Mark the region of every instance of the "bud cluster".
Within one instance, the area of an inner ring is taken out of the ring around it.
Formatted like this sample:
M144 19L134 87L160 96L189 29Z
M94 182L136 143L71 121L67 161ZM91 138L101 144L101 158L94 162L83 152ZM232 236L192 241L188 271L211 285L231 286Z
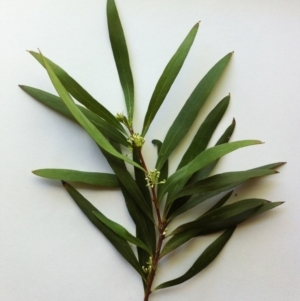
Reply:
M149 185L152 189L154 186L155 185L159 184L163 184L167 181L165 179L161 181L159 181L160 173L161 172L156 169L152 170L150 170L146 176L146 178L145 178L147 182L147 188Z

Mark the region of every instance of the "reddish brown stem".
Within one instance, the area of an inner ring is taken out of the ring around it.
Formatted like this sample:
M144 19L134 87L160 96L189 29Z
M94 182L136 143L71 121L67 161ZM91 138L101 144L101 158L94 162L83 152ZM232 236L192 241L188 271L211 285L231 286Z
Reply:
M151 190L152 197L152 201L154 205L156 213L158 225L157 227L159 235L157 243L157 245L154 257L152 260L152 263L150 271L147 278L146 285L145 293L144 297L144 301L148 301L151 293L151 290L153 282L156 272L159 260L162 244L165 237L164 231L165 231L166 226L166 222L162 221L161 215L157 198L156 194L156 190L155 187L150 186ZM141 164L146 173L146 177L148 173L148 171L147 166L143 157L140 146L139 148L136 149ZM133 129L128 127L128 129L131 135L135 134Z
M151 293L151 289L156 272L160 254L161 246L162 248L162 243L164 239L164 227L165 227L162 223L161 227L162 226L160 230L159 228L159 237L155 254L152 265L152 268L147 280L147 284L144 299L144 301L148 301L149 297Z

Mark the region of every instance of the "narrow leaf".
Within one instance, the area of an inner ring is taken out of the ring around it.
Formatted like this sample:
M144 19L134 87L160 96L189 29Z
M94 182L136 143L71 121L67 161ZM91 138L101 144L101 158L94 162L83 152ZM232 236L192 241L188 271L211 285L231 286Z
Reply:
M190 176L200 169L204 167L210 163L227 154L240 148L261 143L260 141L254 140L243 140L215 146L206 150L201 153L194 159L190 163L186 165L182 168L176 171L173 175L169 177L165 184L163 185L163 189L159 198L160 198L166 193L172 191L172 195L174 195L178 192L176 186L178 182L185 179L188 180ZM169 207L174 200L170 199L169 203L167 204Z
M232 220L237 220L237 217L243 216L249 212L252 212L259 207L268 203L268 201L261 199L248 199L244 200L228 205L224 206L204 215L197 219L191 222L182 225L175 229L170 235L174 235L183 232L194 229L199 229L198 233L205 229L217 229L214 231L219 231L223 229L223 225L230 223L229 228Z
M260 177L278 173L272 169L265 169L261 168L261 169L248 170L244 171L230 172L223 173L212 176L203 180L201 180L186 186L175 196L180 197L188 195L194 195L203 194L214 190L218 190L222 191L224 187L226 187L251 179L249 178Z
M245 221L250 218L254 217L260 214L275 208L284 203L282 202L269 202L265 200L262 201L265 201L263 205L255 208L246 210L240 213L230 217L222 219L223 220L217 221L212 221L208 223L203 227L199 230L198 235L205 235L216 232L221 231L228 228L228 227L232 227L237 225ZM226 207L226 206L219 208L221 209ZM206 215L200 218L203 218L203 220ZM251 200L250 198L249 201ZM254 200L256 199L251 199ZM245 201L247 200L242 200ZM226 205L229 206L231 205Z
M182 67L196 36L199 26L198 22L191 30L166 66L161 76L158 81L153 93L145 116L143 128L142 132L142 136L145 136L155 116L158 111L175 80L178 74Z
M60 98L54 95L49 93L32 87L20 85L21 88L28 94L40 102L56 111L73 120L76 121L76 120L64 103ZM102 132L104 136L120 143L123 145L127 146L128 142L123 133L122 133L108 122L100 117L96 114L89 110L79 105L77 106L88 119Z
M88 172L75 170L63 169L40 169L38 170L32 171L35 175L46 178L56 180L70 181L83 183L103 187L119 187L118 178L113 174L106 173Z
M214 210L219 208L223 206L231 196L233 192L234 191L230 191L230 192L226 194L212 207L206 212L202 215L209 213Z
M145 201L146 201L150 208L152 208L152 200L150 192L148 187L147 186L147 182L145 178L145 174L140 169L136 168L134 168L135 176L135 181L144 197ZM147 240L152 249L152 253L154 254L155 253L156 245L156 231L155 226L152 220L150 220L142 211L142 216L141 216L143 220L146 225L144 226L146 230L148 230L149 237L149 241ZM143 263L142 265L146 266L146 264L149 259L149 255L147 254L142 254L143 252L142 250L138 250L139 258ZM137 150L134 147L133 152L133 158L135 162L139 163L140 161ZM137 227L137 237L142 237L143 239L143 233L144 229L140 229L140 227Z
M116 234L110 229L93 214L93 212L99 212L96 208L75 189L72 186L65 182L62 183L64 187L73 199L78 206L87 217L104 235L112 244L116 249L129 263L141 276L144 280L145 278L144 273L133 252L127 241L122 238Z
M195 182L195 181L203 179L209 176L217 164L219 160L220 159L218 159L201 169L195 173L194 173L192 177L190 178L189 183ZM219 139L216 144L217 145L228 143L232 135L236 125L236 122L234 118L231 124L224 132Z
M160 257L162 257L169 253L183 244L198 235L199 229L194 229L187 231L171 237L171 238L165 245L161 252ZM210 209L204 214L206 214L218 208L222 207L222 206L230 197L233 191L231 191L225 195Z
M190 96L183 107L170 128L165 138L156 164L156 169L160 170L164 163L169 157L173 151L180 143L192 125L197 116L199 111L207 99L210 93L223 72L229 61L233 53L229 53L216 64L204 77L199 83Z
M96 100L84 89L66 72L63 69L47 58L45 57L42 58L41 54L33 51L28 51L41 65L45 67L44 60L46 60L48 64L51 68L67 91L77 100L87 108L96 114L104 119L116 128L121 131L125 132L123 128L117 119L102 105Z
M185 153L177 169L181 168L195 158L199 154L205 150L215 130L222 118L228 106L230 98L230 94L220 101L216 107L212 110L201 125L199 129L193 139L189 147Z
M85 116L76 105L72 99L69 94L61 83L49 64L44 59L44 64L51 80L54 86L61 98L64 102L72 114L81 125L88 133L99 146L114 156L119 158L139 168L143 169L140 165L136 163L127 157L116 151L103 135Z
M163 283L154 289L156 290L173 286L180 284L188 280L196 275L209 265L218 255L226 244L234 232L235 228L232 228L227 230L205 249L205 250L186 273L180 277Z
M111 44L114 56L115 61L124 95L128 113L129 120L132 120L133 116L134 104L134 85L126 42L123 30L117 9L114 0L107 0L107 18L109 34Z
M135 237L127 231L124 227L113 221L109 219L100 212L99 211L97 212L93 211L93 213L97 218L114 232L122 238L131 243L143 249L149 253L149 255L152 255L152 253L149 249L142 241Z
M119 180L127 191L130 196L136 204L143 212L149 219L153 221L153 216L151 204L148 203L144 197L138 186L136 182L126 168L124 162L121 160L115 157L113 157L108 153L102 150L103 155L105 156L111 167Z
M180 206L177 206L177 209L172 212L168 214L168 218L171 219L179 215L196 206L206 200L217 195L222 192L232 189L252 178L275 174L278 173L272 169L282 165L282 162L267 165L244 171L226 173L220 174L207 178L186 186L183 190L190 188L197 185L203 186L203 190L199 189L199 194L194 196L186 201ZM176 200L176 202L181 200L185 197L181 197ZM182 193L185 194L185 192Z
M194 173L189 179L187 183L192 183L198 180L204 179L205 178L209 176L209 175L215 167L219 159L218 159L213 162L207 165ZM169 219L171 215L186 203L190 198L190 196L186 196L188 197L183 197L175 200L168 211L167 218ZM225 131L219 139L216 145L218 145L223 144L228 142L234 130L235 126L235 121L233 118L233 122L231 124Z
M183 232L177 235L173 235L167 242L164 246L160 254L160 258L161 258L174 250L191 239L197 236L199 230L197 229L193 229L185 232Z

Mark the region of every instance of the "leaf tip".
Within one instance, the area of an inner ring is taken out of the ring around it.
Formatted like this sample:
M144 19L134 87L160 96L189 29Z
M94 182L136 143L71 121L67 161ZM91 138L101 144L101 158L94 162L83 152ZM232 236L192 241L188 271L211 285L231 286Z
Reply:
M68 183L62 180L61 181L62 184L65 188L67 184Z

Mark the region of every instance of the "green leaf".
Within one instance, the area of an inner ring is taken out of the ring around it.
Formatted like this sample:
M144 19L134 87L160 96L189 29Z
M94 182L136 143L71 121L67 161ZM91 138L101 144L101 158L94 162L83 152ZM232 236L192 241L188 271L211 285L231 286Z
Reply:
M160 198L166 193L172 191L172 195L175 195L178 191L176 185L178 182L186 179L186 182L190 176L200 169L204 167L210 163L227 154L240 148L261 143L260 141L254 140L243 140L215 146L206 150L201 153L194 159L191 162L175 172L172 176L171 175L163 186L163 189L159 198ZM167 204L169 207L174 200L171 198Z
M144 280L145 278L144 273L132 250L127 241L122 238L116 234L93 214L93 212L99 212L97 208L96 208L75 189L72 186L65 182L62 183L64 187L73 199L78 206L87 217L104 235L112 244L116 249L129 263L142 277Z
M145 136L155 116L158 111L175 80L178 74L182 67L196 36L199 26L198 22L191 30L166 66L161 76L158 81L153 93L145 116L143 128L142 132L142 136Z
M161 252L160 257L160 258L164 256L180 246L191 239L198 235L199 229L193 229L173 236L170 240L168 240ZM206 214L218 208L222 207L222 206L230 197L232 193L232 191L223 196L211 209L210 209L204 214Z
M185 153L177 169L181 168L195 158L197 155L205 150L215 130L222 118L228 106L230 98L230 94L220 101L216 107L212 110L201 125L199 129L193 139L189 147Z
M28 94L40 102L49 107L69 118L75 121L76 120L64 103L60 98L54 95L44 91L28 86L20 85L21 88ZM99 117L98 115L83 107L78 105L77 106L88 119L103 133L103 135L126 146L128 145L127 139L125 138L124 134L117 129L105 120Z
M236 214L231 216L224 218L220 218L220 220L218 223L217 219L206 224L206 226L202 228L198 233L198 235L205 235L223 230L230 227L237 225L245 221L250 218L254 217L265 212L275 208L283 204L283 202L270 202L265 200L261 200L265 202L263 205L252 209L241 211L241 213ZM219 210L232 205L227 205L209 213L210 214L214 213L219 214L216 210ZM237 202L250 201L255 201L259 199L249 199L241 201ZM203 220L208 216L206 215L202 216ZM232 204L233 205L236 203Z
M76 105L54 72L51 67L46 60L43 60L46 69L53 84L59 95L75 118L88 133L99 146L114 156L119 158L139 168L143 169L140 165L136 163L127 157L116 151L99 130L90 122Z
M114 232L122 238L131 243L143 249L149 253L149 255L152 255L152 253L149 249L142 241L135 237L127 231L124 227L113 221L109 219L99 211L97 212L93 211L93 213L97 218Z
M219 159L218 159L213 162L207 165L196 172L190 177L187 183L192 183L198 180L204 179L205 178L209 176L209 175L215 167ZM169 219L171 215L186 203L190 198L190 196L186 196L188 197L183 197L175 200L168 211L167 218ZM235 121L233 118L233 122L231 124L225 131L219 139L216 144L217 145L223 144L228 142L234 130L235 126Z
M244 171L235 172L219 174L196 182L202 187L203 185L203 190L199 191L199 194L189 199L179 207L170 214L167 215L170 220L192 208L206 200L223 192L233 188L243 183L252 178L275 174L278 172L272 170L277 167L278 167L284 163L281 162L271 164ZM189 187L191 188L195 183L190 186L189 185L184 188ZM178 200L182 200L181 196Z
M41 54L33 51L28 51L41 65L45 67L44 60L46 61L58 78L61 83L70 94L77 100L87 108L96 114L104 119L109 123L119 130L125 133L124 129L116 118L102 105L96 100L84 89L67 73L63 69L47 58L45 57L42 58Z
M70 181L83 183L103 187L119 187L118 178L113 174L106 173L88 172L75 170L65 169L40 169L38 170L32 171L35 175L46 178L56 180Z
M234 191L230 191L230 192L226 194L212 207L206 212L202 215L209 213L214 210L219 208L223 206L231 196L233 192Z
M145 174L139 169L138 168L134 168L135 176L135 181L144 197L145 200L148 204L151 209L152 207L152 200L151 195L149 189L146 185L147 185L147 182L145 178ZM155 226L152 219L151 221L146 215L142 213L141 211L143 220L146 225L144 225L145 229L148 229L149 240L147 240L152 249L153 254L155 254L156 244L156 231ZM141 254L144 252L138 252L140 260L144 263L142 265L146 266L146 264L149 259L149 258L148 254ZM135 162L140 162L140 161L136 147L133 150L133 158ZM137 237L142 237L143 239L143 232L144 230L137 227Z
M235 185L238 183L243 182L251 178L265 176L270 175L278 173L272 169L267 169L259 168L257 169L252 169L244 171L230 172L223 173L212 176L203 180L201 180L186 186L176 195L176 198L188 195L203 195L204 193L216 190L220 190L221 193L224 187Z
M129 122L133 119L134 103L134 86L129 57L125 38L123 30L117 9L114 0L107 0L107 18L109 34L110 40L115 61L124 95L128 113Z
M180 284L188 280L196 275L209 265L218 255L226 244L234 232L235 228L232 228L227 230L205 249L205 250L186 273L180 277L163 283L154 289L156 290L173 286Z
M183 107L170 128L165 138L156 164L156 169L160 170L164 163L169 157L173 151L180 143L192 125L197 116L199 111L207 99L209 95L228 63L233 53L229 53L216 64L204 77L199 83L190 96Z
M173 235L167 242L164 246L160 254L160 258L161 258L174 250L191 239L197 236L198 234L198 229L195 229L184 232L183 232L177 235Z
M245 220L244 218L252 215L254 211L261 206L265 205L269 203L269 201L261 199L246 199L232 204L221 207L210 212L191 222L182 225L175 229L170 235L174 235L183 232L194 229L199 229L198 235L206 233L205 234L222 230L236 225L241 222Z
M220 159L218 159L201 169L195 173L193 175L189 180L189 183L195 182L195 181L203 179L209 176L217 164L219 160ZM234 118L230 126L226 129L217 142L216 145L219 145L227 143L230 139L232 135L236 125L236 122Z
M150 219L154 222L153 217L152 208L146 200L140 190L136 182L126 168L124 163L123 161L116 158L112 158L107 152L103 152L103 153L110 165L117 177L127 191L130 196L136 204L147 216Z

